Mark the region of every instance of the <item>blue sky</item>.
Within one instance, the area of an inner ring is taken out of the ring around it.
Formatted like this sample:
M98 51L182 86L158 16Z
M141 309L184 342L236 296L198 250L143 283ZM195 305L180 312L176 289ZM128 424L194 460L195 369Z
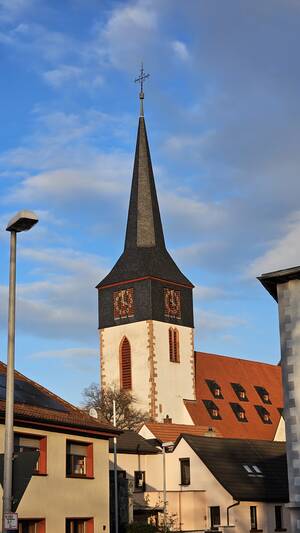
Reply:
M299 62L300 10L299 0L254 0L250 2L209 0L138 0L116 2L111 0L0 0L1 94L0 169L1 189L0 212L0 282L1 286L0 333L1 358L6 362L7 289L9 235L3 230L12 213L23 208L36 210L40 218L39 225L19 238L16 368L74 403L81 402L81 390L99 377L96 285L113 265L123 248L138 117L138 88L133 82L143 61L151 76L145 87L145 114L167 246L182 270L195 284L196 347L200 350L277 363L279 356L277 305L255 279L260 273L300 264L300 174L300 66Z

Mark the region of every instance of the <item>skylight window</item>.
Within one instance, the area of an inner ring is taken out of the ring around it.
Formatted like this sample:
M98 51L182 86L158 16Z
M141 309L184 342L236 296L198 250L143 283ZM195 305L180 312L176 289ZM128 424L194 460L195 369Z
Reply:
M265 424L270 424L272 423L271 419L270 414L265 407L259 405L255 405L255 408L261 419Z
M263 387L259 386L255 386L255 388L260 398L263 402L263 403L267 404L271 404L272 402L271 403L269 392Z
M203 402L206 408L212 419L221 419L220 412L219 414L219 409L213 401L209 400L203 400Z
M247 394L245 389L241 384L237 383L231 383L231 385L235 393L240 401L248 401L248 399Z
M249 464L242 464L243 467L249 476L250 477L263 477L263 473L261 469L257 465Z
M247 422L247 419L245 411L238 403L235 403L231 402L230 404L233 411L237 419L241 422Z
M211 392L216 399L223 399L223 394L222 396L221 388L218 383L214 380L211 380L207 379L206 382Z

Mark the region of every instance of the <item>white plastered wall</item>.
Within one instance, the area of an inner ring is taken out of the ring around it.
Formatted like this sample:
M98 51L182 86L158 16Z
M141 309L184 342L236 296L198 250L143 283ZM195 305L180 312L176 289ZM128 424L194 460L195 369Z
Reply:
M100 330L101 381L103 386L120 386L120 378L119 355L120 344L124 336L128 337L131 347L132 381L132 391L138 402L137 407L149 412L151 397L155 407L155 421L161 421L167 415L172 418L173 422L185 424L194 424L183 403L183 399L194 399L194 357L193 328L177 326L179 334L180 363L169 362L169 324L156 321L143 321L134 323L115 326Z

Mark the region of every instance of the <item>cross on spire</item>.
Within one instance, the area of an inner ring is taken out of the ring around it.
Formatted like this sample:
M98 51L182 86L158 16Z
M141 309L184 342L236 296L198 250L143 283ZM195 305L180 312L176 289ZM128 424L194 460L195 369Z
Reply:
M139 93L140 101L140 116L144 116L143 105L144 94L143 90L143 86L146 79L150 77L150 75L149 74L145 74L143 66L143 63L141 63L141 65L140 76L134 80L137 84L137 82L140 83L140 95Z

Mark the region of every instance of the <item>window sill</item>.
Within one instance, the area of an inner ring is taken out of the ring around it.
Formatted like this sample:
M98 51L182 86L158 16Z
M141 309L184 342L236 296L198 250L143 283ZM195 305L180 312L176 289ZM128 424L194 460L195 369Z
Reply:
M79 479L95 479L94 476L81 475L75 474L68 474L67 473L66 478Z
M186 487L190 486L191 483L179 483L179 486Z
M33 475L34 476L40 477L41 476L43 477L48 476L48 473L46 472L34 472Z
M283 532L287 531L287 528L277 528L273 530L276 532Z
M263 532L263 529L250 529L250 532L253 533L258 533Z

